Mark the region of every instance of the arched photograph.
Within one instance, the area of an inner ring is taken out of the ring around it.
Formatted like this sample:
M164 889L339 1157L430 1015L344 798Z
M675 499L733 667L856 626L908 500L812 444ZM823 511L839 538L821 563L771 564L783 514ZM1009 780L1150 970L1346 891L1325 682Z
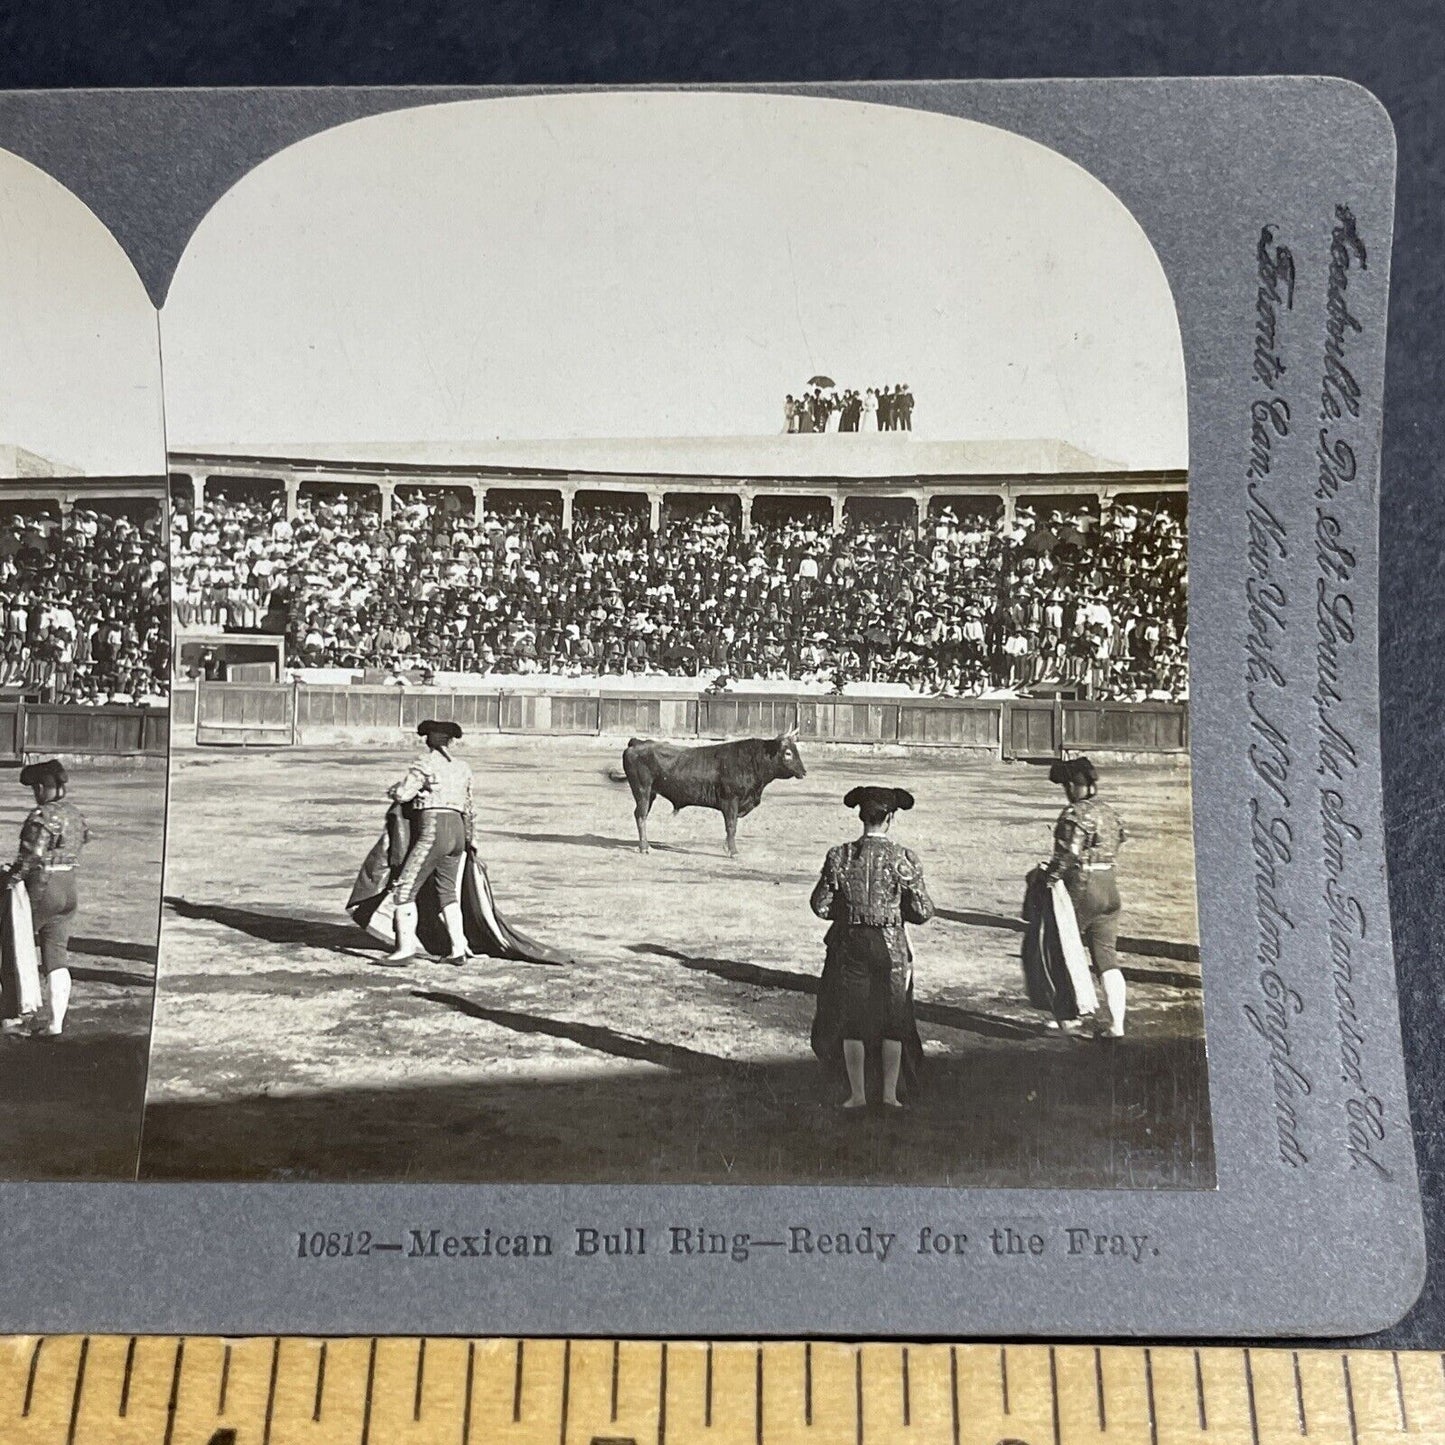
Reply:
M0 153L0 333L4 338L0 385L0 915L0 1178L129 1180L136 1173L153 1002L165 815L171 633L167 551L166 465L158 315L131 263L103 222L49 174L6 150Z
M1186 361L1170 283L1148 236L1112 190L1062 154L1002 128L901 107L779 95L650 92L487 99L401 110L335 127L265 159L221 198L194 231L162 307L174 626L171 791L161 965L141 1174L151 1179L860 1184L1149 1189L1214 1187L1190 796Z

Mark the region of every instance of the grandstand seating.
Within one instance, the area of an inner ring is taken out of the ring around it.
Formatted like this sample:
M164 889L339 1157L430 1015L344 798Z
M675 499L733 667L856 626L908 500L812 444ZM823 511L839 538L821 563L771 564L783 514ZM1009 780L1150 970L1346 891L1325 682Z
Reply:
M193 515L184 496L173 510L172 558L177 625L183 628L285 631L292 665L519 675L664 674L846 685L859 680L900 683L921 694L960 696L1054 688L1113 701L1187 697L1187 549L1182 496L1071 511L1021 509L1013 521L943 508L920 527L863 521L835 528L831 518L776 510L742 534L734 511L705 506L668 515L654 533L645 503L594 499L573 509L570 529L544 500L489 507L480 524L452 492L412 489L384 520L376 492L310 489L290 521L280 495L216 489Z
M38 701L81 704L157 704L165 702L171 666L169 598L163 510L159 503L96 499L62 514L58 507L24 502L0 504L0 627L0 686Z

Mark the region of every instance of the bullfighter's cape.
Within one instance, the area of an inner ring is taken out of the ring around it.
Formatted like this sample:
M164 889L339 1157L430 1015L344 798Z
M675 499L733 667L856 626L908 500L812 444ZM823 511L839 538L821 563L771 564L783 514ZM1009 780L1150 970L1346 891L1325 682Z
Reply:
M388 810L384 830L364 859L346 907L354 921L377 939L390 944L394 939L393 887L411 845L415 811L402 804L393 804ZM512 928L498 913L485 866L469 846L461 878L461 901L469 950L475 954L536 964L563 965L576 961ZM433 876L424 884L416 898L418 942L429 952L442 957L450 953L450 942L442 915L442 905Z
M1055 1018L1062 1022L1091 1014L1098 1008L1098 999L1071 899L1062 880L1047 880L1041 867L1027 875L1023 914L1026 925L1022 949L1022 961L1027 997L1033 1006L1053 1013Z
M27 890L22 883L11 887L0 888L0 1015L8 1019L20 1018L38 1012L43 1005L31 910Z

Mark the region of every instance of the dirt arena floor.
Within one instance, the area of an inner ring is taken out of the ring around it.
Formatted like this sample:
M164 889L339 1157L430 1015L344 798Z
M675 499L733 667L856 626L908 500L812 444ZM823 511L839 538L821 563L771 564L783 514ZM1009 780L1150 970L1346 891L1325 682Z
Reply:
M51 1042L0 1035L0 1176L9 1179L134 1179L144 1100L148 1040L154 994L156 944L165 815L166 773L160 769L73 768L69 795L85 815L94 839L83 854L78 878L80 905L71 942L73 994L64 1036ZM6 864L13 858L21 824L32 802L28 790L17 787L14 772L0 775L0 843Z
M1202 1032L1187 768L1160 765L1108 767L1103 784L1133 832L1121 864L1131 995L1130 1036L1118 1045L1050 1036L1022 997L1018 914L1025 871L1046 854L1061 797L1040 768L933 754L881 757L841 747L803 745L808 777L775 783L739 830L740 858L728 860L718 814L654 808L651 855L638 855L627 785L610 780L622 741L501 738L468 741L463 752L478 776L479 842L501 910L520 927L577 955L571 969L476 960L463 969L430 961L395 970L343 911L356 868L381 827L385 787L404 770L409 752L374 748L261 752L184 751L174 756L160 989L141 1170L143 1177L559 1182L905 1183L986 1186L1211 1188L1213 1161ZM919 1019L927 1053L925 1096L906 1112L847 1113L807 1046L824 929L806 903L826 849L857 832L841 795L862 780L904 783L920 800L894 833L921 855L938 918L914 931Z

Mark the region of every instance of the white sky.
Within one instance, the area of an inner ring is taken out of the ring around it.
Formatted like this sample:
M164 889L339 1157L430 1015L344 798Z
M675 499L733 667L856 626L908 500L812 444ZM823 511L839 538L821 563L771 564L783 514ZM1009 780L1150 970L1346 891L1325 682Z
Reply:
M1183 362L1173 301L1149 242L1119 202L1087 173L1042 146L989 126L890 107L792 97L673 93L524 98L426 107L352 123L298 144L258 167L214 207L186 250L162 313L171 447L583 437L764 435L782 430L782 397L822 371L844 385L910 383L918 434L940 440L1055 437L1127 467L1183 467L1187 448Z
M18 446L90 475L164 475L165 450L157 315L126 255L107 229L82 202L45 173L9 152L0 151L0 447Z

